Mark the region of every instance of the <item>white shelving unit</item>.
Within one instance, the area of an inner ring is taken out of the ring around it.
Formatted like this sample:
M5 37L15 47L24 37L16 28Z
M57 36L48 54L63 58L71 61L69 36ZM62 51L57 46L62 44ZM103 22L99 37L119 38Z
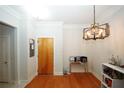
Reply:
M103 63L102 66L102 74L101 87L104 88L124 88L124 78L118 79L120 78L117 78L115 79L110 76L106 73L105 74L104 69L107 69L105 68L110 69L113 71L117 71L115 72L118 73L122 75L123 77L124 73L124 68L122 68L118 66L113 65L108 63ZM108 81L110 83L107 83ZM107 82L106 81L107 79Z

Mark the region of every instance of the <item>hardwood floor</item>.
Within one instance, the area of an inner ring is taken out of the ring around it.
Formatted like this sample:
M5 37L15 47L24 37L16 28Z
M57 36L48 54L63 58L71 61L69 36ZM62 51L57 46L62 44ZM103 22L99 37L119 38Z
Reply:
M73 74L61 76L44 75L40 75L34 78L26 87L27 88L100 88L100 81L94 76L90 73L73 73Z

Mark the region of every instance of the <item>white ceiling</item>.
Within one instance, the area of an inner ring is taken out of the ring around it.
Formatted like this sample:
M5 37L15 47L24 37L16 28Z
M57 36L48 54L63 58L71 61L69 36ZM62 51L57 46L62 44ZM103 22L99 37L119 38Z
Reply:
M92 22L93 22L93 6L89 5L78 6L74 5L76 6L47 6L48 10L49 10L49 14L50 14L48 18L42 21L61 21L67 24L88 24ZM110 16L117 12L119 9L123 7L124 6L118 5L100 5L98 6L97 4L96 9L96 21L99 21L100 18L104 18L108 16ZM20 8L17 6L10 6L17 11L19 11ZM40 9L37 11L42 12Z

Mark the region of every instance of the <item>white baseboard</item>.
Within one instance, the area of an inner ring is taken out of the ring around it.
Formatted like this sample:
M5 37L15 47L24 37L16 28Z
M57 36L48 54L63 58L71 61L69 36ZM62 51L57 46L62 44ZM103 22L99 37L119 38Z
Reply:
M95 76L97 76L95 77L101 81L101 79L102 77L96 73L94 72L90 72Z
M54 75L63 75L63 72L55 72Z
M36 72L35 75L36 77L38 74L38 72Z
M27 80L20 80L18 86L19 88L23 88L33 80L37 75L37 72L36 74Z
M20 80L17 87L20 88L24 88L26 85L28 81L29 80Z

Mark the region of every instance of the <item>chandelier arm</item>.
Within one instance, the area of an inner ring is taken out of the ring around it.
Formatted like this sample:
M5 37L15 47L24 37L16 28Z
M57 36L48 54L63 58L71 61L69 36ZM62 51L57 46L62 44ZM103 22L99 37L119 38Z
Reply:
M103 23L105 24L101 24L98 26L108 25L108 23Z

